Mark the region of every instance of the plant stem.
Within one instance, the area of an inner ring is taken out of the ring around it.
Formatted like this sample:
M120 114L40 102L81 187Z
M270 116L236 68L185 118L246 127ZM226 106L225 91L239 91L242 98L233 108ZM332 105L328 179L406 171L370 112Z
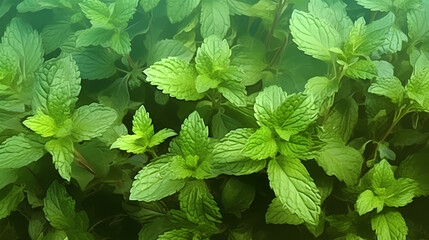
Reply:
M268 50L274 33L275 28L277 24L278 19L280 16L282 12L283 8L286 4L287 1L285 0L280 0L280 2L278 3L276 11L274 16L273 23L270 30L266 43L265 49Z
M134 62L128 53L126 56L125 56L127 60L131 67L132 68L134 68L135 63Z

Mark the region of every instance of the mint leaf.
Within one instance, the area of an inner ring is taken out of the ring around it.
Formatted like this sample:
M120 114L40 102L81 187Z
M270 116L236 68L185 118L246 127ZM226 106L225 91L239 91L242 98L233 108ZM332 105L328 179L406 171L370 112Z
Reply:
M83 106L77 109L73 114L72 118L73 126L71 132L74 141L79 142L85 140L89 140L102 135L113 123L116 120L117 116L116 112L112 109L96 103L91 103L93 104Z
M82 11L85 15L91 22L92 25L105 25L109 22L110 18L110 11L108 6L103 2L99 0L90 0L80 3L79 6L80 6Z
M240 83L232 80L222 82L218 87L218 90L227 100L233 104L238 107L245 107L247 104L246 100L247 96L246 90L244 86Z
M12 211L16 210L18 206L22 201L25 197L23 191L23 187L19 187L14 185L10 185L9 187L6 187L0 190L0 219L6 218L6 217L10 215Z
M425 196L429 195L429 184L427 172L429 169L429 163L425 160L428 152L422 151L423 152L418 152L408 156L406 159L401 162L396 172L399 177L405 178L409 178L414 180L419 184L415 192L416 196L424 195Z
M154 134L151 138L148 144L148 147L151 147L156 146L160 144L166 140L166 139L177 135L174 130L170 129L161 129L161 130Z
M110 77L116 73L115 62L117 58L116 54L101 47L90 47L86 48L80 48L72 53L73 58L78 66L82 79L95 80L102 79Z
M391 0L380 0L382 1L376 0L357 0L357 3L365 7L366 8L370 9L373 11L380 11L387 12L393 9L393 1Z
M424 110L428 112L429 110L429 96L428 92L429 88L429 67L425 67L427 68L424 68L418 72L414 72L409 81L405 87L406 92L409 97L410 98L415 101L424 108Z
M120 55L126 55L130 53L131 49L131 40L129 35L128 32L124 31L117 31L119 32L115 32L111 37L110 41L110 45L113 50Z
M379 78L374 82L373 82L368 90L368 92L379 95L387 97L394 103L397 104L401 104L402 100L404 99L405 91L404 87L403 87L401 82L397 77L393 76L392 77L386 78Z
M326 21L315 16L314 15L297 10L295 10L292 14L290 22L290 27L293 38L293 41L297 44L299 49L303 51L307 54L312 56L317 59L325 61L331 61L331 54L329 49L334 48L339 48L342 44L342 40L340 35L336 29Z
M173 39L166 39L159 41L150 48L148 53L147 60L148 65L151 65L156 62L164 58L173 57L177 57L187 62L190 62L194 55L194 52L183 44L181 41Z
M171 161L171 156L166 155L161 157L154 162L147 165L136 175L130 191L130 200L135 200L148 202L153 201L159 200L175 193L184 187L186 181L182 179L171 179L170 167Z
M255 112L255 117L258 122L259 126L271 126L275 123L271 120L275 111L286 99L287 93L283 91L279 86L274 85L264 89L263 91L259 93L255 100L254 110Z
M364 160L361 154L355 149L351 147L347 146L342 143L334 142L330 142L322 148L316 158L317 163L325 170L326 174L331 175L329 176L335 175L340 181L344 181L348 186L353 186L357 184L361 174L361 170Z
M158 89L163 91L163 93L168 94L173 97L180 99L188 100L196 100L200 99L204 96L202 93L198 93L195 87L195 81L197 74L193 66L186 62L178 58L170 57L171 58L164 59L156 63L149 68L144 71L147 76L147 81L149 81L152 85L156 85Z
M378 73L377 70L376 66L372 61L368 60L360 60L355 63L349 66L346 71L345 74L347 76L354 79L372 79L376 77Z
M111 145L111 149L117 148L121 150L127 151L129 153L140 154L144 153L147 149L148 145L148 141L146 137L141 136L137 135L124 135L115 140L115 142Z
M201 25L201 34L204 39L212 35L215 35L221 38L224 38L226 34L230 27L230 23L229 10L228 2L225 0L202 0L202 4L200 21Z
M186 229L177 229L175 230L169 231L164 233L157 238L157 240L172 240L170 239L179 240L190 240L194 238L194 234L192 230Z
M194 223L198 224L205 223L209 224L220 223L221 215L219 211L219 208L214 200L212 195L206 185L204 181L189 181L181 191L179 195L180 207L186 214L188 220Z
M360 194L357 200L355 205L356 209L360 215L366 214L376 208L379 213L383 208L384 203L382 198L378 196L375 195L372 190L366 190Z
M29 134L18 134L20 135L10 137L3 142L0 146L0 169L13 168L20 168L38 160L45 154L43 143L36 137Z
M61 177L69 181L71 177L71 164L74 159L74 147L71 138L68 137L64 138L51 140L46 143L45 147L48 152L52 155L52 159L56 169L57 169Z
M147 12L151 10L157 6L160 0L141 0L140 3L140 4L143 8L145 12Z
M57 133L58 129L57 127L54 119L48 115L41 113L42 114L37 114L34 116L28 117L23 123L24 125L35 132L43 137L49 137L53 136Z
M408 228L404 219L400 213L396 211L390 211L385 213L379 214L371 219L371 225L377 236L377 239L384 240L405 240L408 233Z
M227 70L230 64L231 51L229 48L228 41L224 40L217 36L210 36L205 38L203 43L197 52L195 59L196 64L195 66L197 70L200 75L214 75L214 77L219 76L219 72L222 72Z
M60 184L55 180L50 186L47 191L46 197L43 199L44 205L43 210L47 219L53 227L61 230L72 229L75 225L75 202L69 195L66 190L64 186Z
M199 5L200 1L201 0L167 0L167 15L171 23L176 23L181 21L192 13L193 10Z
M317 225L319 220L320 208L320 197L318 189L303 164L299 160L294 158L278 157L278 158L271 160L268 165L268 177L270 181L270 185L285 208L306 222L312 225Z
M283 205L279 199L278 198L274 198L272 202L269 206L267 210L267 212L265 216L266 222L268 224L281 224L298 225L302 224L304 221L295 214L294 214L287 209L283 207Z
M250 136L245 145L242 151L244 155L252 159L257 160L262 160L268 158L274 158L278 151L278 147L276 142L272 135L271 130L267 127L263 126Z
M220 174L237 175L246 175L254 173L259 171L266 167L266 160L256 161L251 160L243 155L242 151L249 138L255 131L251 129L237 129L229 132L220 142L215 145L213 152L213 157L211 162L212 168L215 173L215 176Z
M132 131L137 135L142 136L146 136L151 137L154 133L154 128L152 124L152 121L149 115L144 106L143 104L135 113L132 123L133 123Z

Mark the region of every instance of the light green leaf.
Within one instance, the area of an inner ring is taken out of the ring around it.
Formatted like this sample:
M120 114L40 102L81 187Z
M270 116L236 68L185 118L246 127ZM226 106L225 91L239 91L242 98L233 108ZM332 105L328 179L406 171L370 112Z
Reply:
M275 129L279 136L288 142L290 136L298 133L304 130L316 119L318 111L315 106L311 98L305 94L300 93L298 94L294 94L287 96L285 101L276 109L272 115L272 120L276 125Z
M121 136L111 145L110 149L119 148L117 149L123 150L129 152L127 153L141 154L145 152L148 146L148 142L147 138L143 136L133 135L125 135Z
M291 213L288 209L284 208L282 203L281 202L278 198L274 198L272 202L269 206L266 213L265 217L267 225L268 224L281 224L298 225L302 224L304 221L295 214Z
M193 231L189 229L184 229L184 228L182 229L177 229L165 232L156 239L159 240L190 240L194 239L194 231Z
M212 168L216 176L220 174L237 175L247 175L262 170L266 165L266 161L255 161L251 160L243 155L242 151L249 137L254 133L254 129L244 128L233 130L226 134L226 135L220 142L215 145L213 153L213 158L211 162Z
M78 66L80 72L83 79L94 80L107 78L113 75L117 72L115 62L117 59L117 55L113 52L101 47L89 47L85 48L82 48L72 53L73 58Z
M152 136L148 144L148 146L149 148L155 146L156 146L164 142L166 139L177 135L177 133L173 130L164 128L159 131Z
M399 178L390 186L386 189L386 197L384 201L385 205L391 207L401 207L406 205L412 202L417 188L417 185L415 181L411 179L407 178Z
M116 1L115 1L113 10L111 13L110 18L110 22L117 27L122 29L126 27L128 22L133 16L136 11L136 8L138 4L139 0L118 0Z
M110 16L111 14L108 6L103 2L99 0L88 0L81 3L79 3L79 4L83 13L84 13L86 17L90 20L92 25L106 25L110 20Z
M369 190L366 190L360 194L356 202L355 206L357 211L358 211L359 215L363 215L371 211L376 208L378 213L382 211L384 203L382 197L381 197L374 195L373 191Z
M69 36L73 33L72 29L72 25L70 21L65 19L59 19L52 24L46 25L43 29L41 33L41 35L43 42L43 46L46 52L46 53L50 53L62 46Z
M12 211L14 211L25 197L23 191L24 187L14 186L16 185L11 185L8 187L4 188L0 190L0 219L6 218L6 217L10 215Z
M396 211L390 211L374 216L371 220L371 224L372 228L375 232L378 240L405 240L408 233L408 228L404 219L400 213Z
M189 63L195 53L183 44L182 42L174 39L166 39L159 41L155 44L148 50L147 62L148 66L164 58L173 57L177 57Z
M80 142L84 140L89 140L102 135L113 123L117 117L116 111L114 109L95 103L91 103L93 104L83 106L77 109L73 114L72 118L73 126L71 132L74 142Z
M224 38L230 27L230 23L229 8L228 4L226 0L202 0L202 5L200 21L201 25L201 35L206 38L212 35L215 35L221 38Z
M208 75L198 75L198 76L195 80L195 87L198 93L203 93L211 89L217 88L220 82L219 80L210 78Z
M140 3L140 4L143 8L145 12L147 12L151 10L157 6L160 0L141 0Z
M196 66L195 66L197 70L200 75L206 74L208 75L215 74L219 71L225 71L229 67L230 61L231 51L229 48L228 42L225 40L223 40L219 37L213 35L205 38L203 43L199 49L198 48L197 54L195 58Z
M178 137L174 138L170 145L170 152L184 157L191 156L199 156L200 159L204 159L211 154L211 149L210 140L208 136L208 127L204 125L204 120L200 116L197 111L195 111L189 115L187 119L185 119L183 123Z
M270 181L270 185L285 208L306 222L312 225L317 225L321 211L320 206L320 197L318 189L303 164L298 159L292 158L278 157L278 158L271 160L268 165L268 177Z
M154 133L154 128L152 124L152 120L149 115L144 106L145 105L141 105L139 109L135 112L132 123L133 123L132 131L137 135L142 136L146 136L151 137Z
M152 84L152 85L156 85L158 89L164 91L162 92L176 98L190 101L191 100L197 100L203 98L205 94L198 93L195 87L195 80L197 76L197 72L192 65L178 58L174 57L169 57L158 62L153 65L149 68L144 71L147 76L146 80Z
M74 147L71 138L66 138L51 140L46 143L45 147L48 152L52 155L52 159L56 169L57 169L61 177L69 181L71 177L71 164L74 159Z
M347 186L354 186L357 184L361 174L362 165L364 161L362 156L359 151L342 143L330 142L322 148L316 158L317 163L323 168L327 175L331 176L334 175L341 181L345 182Z
M81 47L102 45L106 45L110 40L115 32L113 29L102 26L94 26L90 28L79 32L79 33L76 40L76 47Z
M171 156L165 155L160 158L144 167L136 176L131 188L130 193L130 200L134 200L143 201L147 202L156 201L173 194L182 189L186 182L185 180L181 179L178 180L169 178L171 177L170 167L171 161Z
M395 180L393 171L390 164L389 164L387 160L382 160L382 161L374 165L374 172L371 180L371 184L373 189L382 188L386 188L390 186L395 183Z
M376 65L372 61L368 60L359 60L359 61L353 64L348 67L345 73L346 76L351 78L354 79L372 79L376 77L378 73Z
M179 197L180 205L180 209L184 211L188 220L196 224L200 224L204 223L208 224L221 223L221 219L222 217L219 211L219 208L214 200L212 195L209 190L205 182L201 180L187 182L184 188L180 192Z
M6 29L2 38L2 46L13 50L10 52L19 60L19 64L22 74L28 75L30 76L42 65L44 52L42 46L42 40L37 31L33 30L31 26L19 18L15 18L10 21L10 23Z
M57 127L54 119L48 115L41 113L42 114L37 114L33 116L28 117L23 123L24 125L35 132L43 137L49 137L53 136L57 133L58 129Z
M264 90L259 93L255 100L254 110L255 112L255 117L258 122L259 126L271 126L274 124L271 119L275 111L286 99L287 93L283 91L281 87L275 85L264 88Z
M406 34L397 26L396 25L392 25L389 30L389 32L383 43L377 48L376 54L380 55L383 54L392 54L397 52L401 50L403 45L402 42L407 42L408 38Z
M415 101L423 107L425 111L429 112L429 67L425 67L427 68L424 68L418 72L414 72L412 75L405 88L406 92L409 97L410 98Z
M44 205L43 210L45 214L46 218L54 228L62 230L73 229L75 225L75 202L72 198L67 192L64 186L60 184L55 180L50 186L47 191L46 197L44 199Z
M75 62L70 55L68 55L62 58L53 59L46 62L41 72L36 75L36 80L34 88L33 106L34 112L41 112L55 119L56 123L60 125L71 116L71 112L74 107L81 88L80 84L81 80L79 76L78 68Z
M335 28L338 32L343 38L343 42L345 40L344 37L348 36L349 32L353 25L353 23L347 14L346 9L347 5L341 1L330 1L329 4L325 1L319 0L311 0L308 5L309 12L318 18L326 21Z
M333 96L338 90L338 83L336 80L332 79L333 80L326 78L328 77L320 77L316 77L310 78L307 82L305 86L305 93L312 96L314 100L315 103L318 104L322 105L325 100Z
M13 168L20 168L38 160L45 154L43 143L40 142L40 139L35 136L28 134L19 134L19 135L11 137L5 140L0 146L0 169Z
M181 21L191 14L194 9L199 5L200 1L201 0L167 0L167 15L171 23L176 23Z
M124 31L120 31L113 34L110 40L110 45L112 49L120 55L126 55L130 53L131 51L131 40L129 35L128 32Z
M393 10L393 1L395 0L357 0L357 3L368 9L369 9L373 11L378 11L387 12L391 10Z
M427 40L429 36L429 25L426 23L429 22L429 2L425 1L422 1L423 8L419 9L414 9L407 12L408 32L408 34L414 44Z
M311 136L307 135L292 135L289 140L290 141L281 141L283 140L278 141L278 145L279 151L282 155L287 156L292 156L300 159L306 160L314 157L313 156L311 149L313 145L312 141Z
M232 80L228 80L223 82L219 84L218 89L219 92L230 102L234 105L238 107L245 107L247 104L246 100L247 98L247 93L245 88L244 85L238 82Z
M401 104L405 94L405 90L401 82L397 77L393 76L392 76L388 78L377 78L371 85L368 90L368 92L382 96L388 97L393 103L397 104Z
M244 155L252 159L257 160L261 160L269 158L274 158L278 151L278 147L276 142L271 131L268 127L263 126L250 136L245 145L242 151Z
M342 40L340 35L336 29L330 24L324 20L317 17L311 14L307 13L297 10L295 10L292 14L290 22L290 27L293 38L293 41L297 44L299 49L303 51L307 54L312 56L317 59L325 61L331 61L331 54L329 49L335 47L340 48L342 44Z
M15 182L18 178L18 171L17 169L9 168L1 168L0 166L0 189L1 189L10 184Z

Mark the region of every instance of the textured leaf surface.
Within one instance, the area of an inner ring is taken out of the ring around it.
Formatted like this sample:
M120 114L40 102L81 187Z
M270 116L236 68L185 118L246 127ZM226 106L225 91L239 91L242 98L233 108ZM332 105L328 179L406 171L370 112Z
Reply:
M0 146L0 168L20 168L40 159L45 153L43 143L39 142L38 139L29 135L19 134L19 135L11 137L5 140Z
M377 239L382 240L405 240L408 233L408 228L404 219L400 213L396 211L391 211L377 215L371 219L371 225L377 236Z

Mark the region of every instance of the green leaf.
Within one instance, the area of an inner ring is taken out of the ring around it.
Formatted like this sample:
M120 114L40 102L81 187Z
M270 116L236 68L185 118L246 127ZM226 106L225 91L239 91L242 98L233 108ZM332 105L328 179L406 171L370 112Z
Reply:
M412 75L405 88L406 92L409 97L410 98L415 101L423 107L425 111L429 112L429 67L425 67L427 68L424 68L418 72L414 72Z
M393 0L357 0L357 3L363 6L364 7L369 9L373 11L378 11L387 12L391 10L393 10Z
M0 168L0 189L1 189L10 184L15 182L18 178L18 171L17 169L9 168Z
M174 39L166 39L159 41L155 44L148 50L147 62L148 66L164 58L173 57L177 57L187 62L190 62L194 55L194 52L183 44L182 42Z
M292 135L289 140L290 141L284 141L282 140L278 141L278 145L279 151L282 155L287 156L292 156L300 159L306 160L314 157L313 156L311 149L313 145L313 143L310 135Z
M115 33L113 29L107 27L101 26L94 26L90 28L79 32L78 36L76 40L76 47L85 47L90 46L105 45L109 42L113 35Z
M405 240L408 233L408 228L404 219L400 213L396 211L391 211L383 213L374 216L371 220L371 224L372 228L375 232L378 240Z
M401 162L396 172L399 177L406 178L410 178L414 180L418 183L418 187L415 192L416 196L424 195L425 196L429 195L429 176L427 173L429 170L429 163L426 159L428 152L426 151L421 151L408 156L406 159Z
M251 160L243 155L242 151L249 137L254 133L254 129L242 128L239 129L233 130L226 134L226 135L220 142L215 145L213 152L213 158L211 162L212 168L215 173L214 175L216 176L220 174L237 175L247 175L262 170L266 165L266 160L259 161L255 161Z
M69 20L64 19L60 19L56 21L53 24L47 25L42 29L41 35L43 42L43 46L46 52L46 53L50 53L62 46L67 39L73 32L72 25Z
M320 197L318 189L303 164L299 160L294 158L278 157L278 158L271 160L268 165L268 177L270 181L270 185L281 202L284 208L288 209L291 213L295 214L306 222L312 225L317 225L321 211L320 206Z
M180 192L179 197L180 205L180 209L184 211L188 220L192 222L197 224L206 223L208 224L221 223L220 219L222 218L217 205L205 182L200 180L195 181L191 181L187 182L184 188Z
M49 137L53 136L57 133L58 129L57 127L54 119L48 115L42 113L40 114L36 114L35 116L31 116L26 119L23 123L24 125L35 132L43 137Z
M397 26L396 25L392 25L389 30L387 37L384 41L377 49L376 54L380 55L383 54L392 54L397 52L401 50L403 45L402 42L407 42L408 38L406 34Z
M198 75L198 76L195 80L195 86L198 93L202 93L206 92L210 89L212 89L217 88L220 82L219 80L210 78L208 75Z
M57 124L61 124L70 117L72 109L74 109L75 104L81 88L80 84L81 80L79 76L78 68L75 62L70 55L61 58L53 59L46 62L41 72L37 74L35 85L34 87L33 108L35 112L41 112L55 119Z
M401 104L405 94L405 90L401 82L397 77L393 76L392 77L386 78L377 78L377 80L371 84L371 85L368 90L368 92L389 98L393 103L397 104Z
M157 6L160 0L141 0L140 3L140 4L143 8L145 12L147 12L151 10Z
M342 143L330 142L322 148L316 158L317 163L323 168L327 175L332 176L332 175L336 176L339 180L345 182L347 186L354 186L357 184L361 174L361 170L364 160L362 156L359 151Z
M226 0L202 0L202 4L200 21L201 25L201 34L204 39L212 35L215 35L221 38L224 38L230 27L230 23L229 8L228 4Z
M413 180L408 178L400 178L395 181L395 183L390 186L386 189L386 194L387 196L384 201L385 205L391 207L401 207L406 205L412 202L415 194L416 188L417 183Z
M385 160L380 161L382 162L377 163L374 167L374 172L371 181L372 186L374 189L381 188L386 188L390 186L395 183L395 180L393 171L390 164Z
M290 27L293 38L293 41L297 44L299 49L303 51L308 55L310 55L317 59L325 61L331 61L331 54L329 50L330 49L335 47L340 48L342 44L342 40L340 35L336 29L330 24L324 20L317 17L311 14L307 13L297 10L295 10L292 14L290 22Z
M261 160L269 158L274 158L278 151L278 147L270 129L263 126L250 136L244 147L242 151L244 155L252 159L257 160Z
M55 180L50 186L47 191L46 197L43 199L44 205L43 210L45 214L46 218L54 228L62 230L72 229L75 225L75 202L72 198L67 192L64 186L60 184Z
M394 13L388 13L387 15L380 19L373 22L366 26L365 20L361 17L355 22L354 26L350 32L349 38L344 47L345 51L347 55L364 56L368 56L374 51L381 45L383 44L395 19Z
M411 38L412 42L416 44L420 42L423 42L428 39L429 35L429 28L428 24L426 24L429 20L429 3L426 1L422 1L423 8L419 9L414 9L407 12L408 32L409 37Z
M86 48L82 48L72 53L73 58L78 66L80 72L83 79L93 80L102 79L110 77L116 73L116 69L115 62L117 58L117 55L111 51L101 47L88 47Z
M5 218L11 214L11 212L15 210L25 197L23 191L23 187L12 185L8 186L10 187L6 187L0 190L0 219L1 219Z
M200 1L201 0L167 0L167 15L171 23L175 23L180 22L192 13L193 10L199 5Z
M172 174L170 169L171 161L171 156L165 155L160 158L144 167L136 176L131 188L129 200L134 200L143 201L147 202L156 201L175 193L184 187L186 181L182 179L178 179L178 180L170 178Z
M371 211L376 208L378 213L383 209L383 205L384 205L383 199L378 196L374 195L373 191L369 190L366 190L360 194L356 202L355 206L357 211L358 211L359 215L363 215Z
M287 209L283 207L283 205L279 199L280 198L274 198L272 202L269 206L267 210L267 212L265 216L266 222L268 224L281 224L298 225L302 224L304 221L295 214L294 214Z
M309 12L318 18L326 21L335 28L338 32L343 38L348 36L349 32L353 25L351 19L347 16L346 7L347 5L340 1L333 1L329 2L320 0L311 0L308 5Z
M222 191L222 196L221 200L225 211L232 213L239 217L243 211L249 209L255 197L256 192L255 187L243 181L241 181L237 177L230 177L226 183Z
M271 126L274 124L271 119L276 109L281 106L286 99L287 93L283 91L279 86L274 85L272 86L266 87L263 91L259 93L255 100L254 110L255 112L255 117L258 122L259 126Z
M137 135L124 135L115 140L115 142L111 145L110 149L118 148L118 149L126 151L129 153L140 154L144 153L147 150L148 146L148 141L146 137Z
M187 119L185 119L181 127L178 137L174 138L170 145L170 152L184 157L191 156L199 156L200 159L204 159L210 155L212 150L211 148L208 129L205 125L203 120L200 116L197 111L195 111L189 115Z
M45 154L44 146L40 139L36 137L29 134L19 134L19 135L11 137L5 140L0 146L0 169L13 168L20 168L38 160Z
M164 142L166 139L177 135L177 134L174 130L164 128L166 129L162 129L153 135L150 140L148 144L148 146L149 148L155 146L156 146Z
M151 137L154 133L154 128L152 124L152 121L149 115L144 106L145 105L141 105L139 109L135 112L132 123L133 123L132 131L137 135L142 136L146 136Z
M298 94L294 94L287 96L285 101L276 109L272 115L272 121L276 123L275 129L279 136L288 142L290 136L298 133L305 130L312 122L316 119L318 111L315 106L311 98L305 94L300 93Z
M312 96L314 98L314 102L317 104L318 102L321 106L323 102L323 101L328 100L327 99L332 97L338 90L338 82L333 79L329 79L326 77L313 77L308 80L305 86L305 93Z
M176 229L164 233L157 238L157 240L190 240L194 239L194 234L192 230L186 229Z
M378 72L376 66L373 61L367 60L360 60L355 63L349 66L346 71L345 74L346 76L351 78L354 79L372 79L376 77L377 77Z
M93 104L83 106L77 109L73 114L72 118L73 126L71 132L74 142L80 142L84 140L89 140L102 135L113 123L117 117L116 111L111 108L95 103L91 103Z
M110 40L110 45L113 50L120 55L126 55L130 53L131 51L131 40L129 35L128 32L124 31L120 31L113 34Z
M19 60L19 64L22 74L31 75L40 67L43 62L43 56L44 54L42 46L42 40L37 31L33 30L31 26L19 18L13 18L10 23L6 29L2 38L2 45L12 50L11 53Z
M124 28L126 27L128 22L133 16L136 11L136 8L138 4L139 0L119 0L115 1L113 10L111 13L110 18L110 22L114 25L119 28Z
M57 139L51 140L46 143L45 147L48 152L52 155L52 159L56 169L57 169L61 177L69 181L71 177L71 164L74 159L74 147L71 138L67 137L68 138Z
M244 85L238 82L230 80L221 83L218 87L218 91L230 102L234 105L238 107L245 107L247 104L246 100L247 98L247 93L245 88Z
M86 17L90 20L92 25L103 25L107 24L110 20L110 16L111 14L108 6L103 2L99 0L88 0L81 3L79 3L79 4L83 13L84 13Z
M226 71L230 64L231 51L229 48L228 42L225 40L223 40L219 37L213 35L205 38L203 43L199 49L198 48L197 54L195 58L196 66L195 66L197 70L200 75L206 74L207 75L212 75L216 76L218 71Z
M144 71L147 76L147 80L150 84L154 85L165 94L169 94L170 96L189 101L193 100L197 100L203 98L205 94L198 93L195 87L195 80L197 76L197 72L192 65L178 58L174 57L169 57L158 62L153 65L149 68Z

